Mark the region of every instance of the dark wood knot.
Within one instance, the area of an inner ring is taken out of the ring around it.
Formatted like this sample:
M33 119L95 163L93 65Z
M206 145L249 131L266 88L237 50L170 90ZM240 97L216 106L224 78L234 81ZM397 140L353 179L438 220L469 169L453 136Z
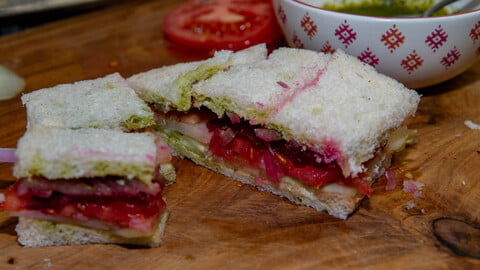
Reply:
M441 217L432 221L432 227L434 236L439 240L441 244L445 246L458 255L476 259L480 259L480 226L461 220L447 217Z

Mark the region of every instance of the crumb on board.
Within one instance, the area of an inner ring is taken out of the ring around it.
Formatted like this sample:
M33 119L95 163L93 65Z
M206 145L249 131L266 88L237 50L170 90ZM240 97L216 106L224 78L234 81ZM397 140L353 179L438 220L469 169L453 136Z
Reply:
M409 210L417 206L415 203L408 203L403 207L407 210Z
M463 180L462 183L464 185L466 185L467 184L465 180Z
M52 266L51 261L49 258L44 258L43 261L45 262L45 266L47 267L51 267Z
M475 123L470 120L465 120L464 123L467 127L473 130L480 130L480 125Z
M411 203L406 203L408 204L404 205L404 209L406 210L410 210L417 207L418 205L416 203L410 202ZM426 212L427 211L423 208L419 210L421 214L425 214Z

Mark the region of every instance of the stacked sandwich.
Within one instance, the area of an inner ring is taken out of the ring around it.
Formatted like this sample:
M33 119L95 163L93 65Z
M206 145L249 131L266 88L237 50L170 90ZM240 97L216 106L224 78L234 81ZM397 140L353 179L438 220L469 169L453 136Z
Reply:
M372 185L390 164L393 152L402 150L411 138L412 132L402 125L403 120L414 113L419 101L417 93L339 50L331 55L301 49L281 48L269 53L264 45L258 45L238 52L220 51L207 60L162 67L132 76L125 81L118 75L37 91L22 97L27 108L28 131L18 144L15 174L20 180L6 194L5 209L21 217L17 228L20 242L28 246L104 242L141 244L149 246L158 245L165 218L165 204L161 197L162 179L174 180L174 171L169 163L170 154L154 133L145 130L151 127L168 145L174 155L185 158L234 179L281 196L301 205L306 205L344 219L354 211L363 197L371 195ZM133 219L123 218L124 208L132 201L138 214ZM125 89L130 97L117 93L118 89ZM109 209L98 213L97 208Z
M372 193L372 184L390 164L392 154L403 149L411 138L411 131L401 125L405 118L415 113L419 100L418 94L392 79L376 72L373 68L339 50L333 54L325 54L307 50L280 48L268 55L264 45L257 45L237 54L232 61L220 61L220 54L206 61L165 67L132 76L128 80L139 96L151 105L155 112L158 130L175 154L242 182L284 197L296 203L309 206L321 211L325 210L333 216L344 219L354 211L362 198ZM248 61L239 61L248 54Z
M160 244L168 213L162 194L165 184L175 180L175 171L170 162L171 156L169 149L157 135L150 131L153 122L153 112L135 93L120 75L113 74L103 78L58 86L24 95L21 99L26 106L28 122L27 131L17 144L14 175L18 180L13 186L3 192L5 197L4 209L20 219L16 228L19 242L28 247L55 245L95 243L118 243L156 246Z

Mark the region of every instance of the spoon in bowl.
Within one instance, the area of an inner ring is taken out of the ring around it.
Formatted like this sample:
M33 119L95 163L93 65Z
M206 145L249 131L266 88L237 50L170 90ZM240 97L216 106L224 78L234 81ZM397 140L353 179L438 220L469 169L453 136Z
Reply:
M422 14L407 14L401 15L398 17L429 17L435 12L454 2L459 1L457 0L443 0L435 4L429 8Z
M452 3L458 1L456 0L442 0L434 5L428 9L423 13L422 17L429 17L435 12L439 10Z

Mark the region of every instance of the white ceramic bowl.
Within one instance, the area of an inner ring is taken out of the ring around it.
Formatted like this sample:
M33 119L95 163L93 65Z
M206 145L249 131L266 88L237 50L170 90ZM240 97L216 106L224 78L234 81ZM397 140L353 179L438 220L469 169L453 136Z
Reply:
M275 12L284 33L289 46L310 49L325 52L331 52L338 48L373 66L381 72L395 78L410 88L420 88L430 86L450 79L461 73L471 66L480 56L480 1L468 0L461 0L451 5L462 12L453 15L422 18L378 17L355 15L318 8L328 0L273 0Z

